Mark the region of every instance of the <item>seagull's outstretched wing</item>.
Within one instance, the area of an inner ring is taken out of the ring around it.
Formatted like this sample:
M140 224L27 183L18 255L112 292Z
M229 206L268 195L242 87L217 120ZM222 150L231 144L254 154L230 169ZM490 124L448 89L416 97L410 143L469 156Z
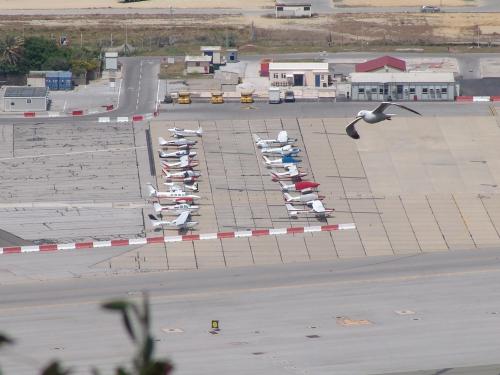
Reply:
M347 135L354 139L359 139L360 137L356 129L355 128L355 124L363 118L361 117L356 117L356 119L354 120L345 127Z
M422 115L418 112L410 108L400 104L394 103L389 103L389 105L393 105L409 111L416 114L421 116Z
M378 113L382 113L386 108L392 104L393 106L394 104L395 103L387 102L382 102L371 112L375 114Z

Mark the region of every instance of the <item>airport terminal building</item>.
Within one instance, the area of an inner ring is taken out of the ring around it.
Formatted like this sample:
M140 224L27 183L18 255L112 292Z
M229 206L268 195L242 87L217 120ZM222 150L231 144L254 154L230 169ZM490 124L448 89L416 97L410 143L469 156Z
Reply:
M351 87L350 92L351 100L356 101L434 101L453 101L458 94L458 88L453 73L448 72L376 72L374 73L350 73L350 79Z

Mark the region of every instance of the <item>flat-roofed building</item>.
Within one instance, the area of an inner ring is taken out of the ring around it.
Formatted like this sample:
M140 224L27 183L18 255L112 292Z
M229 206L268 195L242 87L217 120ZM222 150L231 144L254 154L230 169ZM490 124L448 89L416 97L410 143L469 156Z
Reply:
M351 99L357 101L412 101L416 100L433 101L453 101L458 92L458 88L455 81L454 74L450 72L420 72L387 72L365 73L350 73L350 80L351 86L350 93Z
M302 86L311 87L328 87L330 83L330 75L328 63L298 62L271 62L269 65L269 76L271 86L284 87Z
M312 6L311 2L294 1L290 1L280 0L275 5L275 12L276 18L291 18L312 17Z
M45 87L10 86L5 89L4 100L4 111L9 112L25 112L46 111L48 104L48 89Z
M187 74L194 73L206 74L210 73L210 66L212 58L209 56L185 56L185 66Z

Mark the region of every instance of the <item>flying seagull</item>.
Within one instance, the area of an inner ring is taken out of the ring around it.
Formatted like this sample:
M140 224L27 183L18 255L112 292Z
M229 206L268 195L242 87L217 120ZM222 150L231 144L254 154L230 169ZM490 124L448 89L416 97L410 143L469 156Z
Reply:
M359 139L360 137L355 127L355 124L362 119L366 122L372 124L380 122L384 120L391 120L391 117L396 115L394 114L388 114L384 113L384 110L391 105L399 107L405 109L418 115L422 115L420 113L412 109L407 107L400 104L389 102L382 102L372 111L365 110L361 110L353 121L347 125L346 130L347 135L354 139Z

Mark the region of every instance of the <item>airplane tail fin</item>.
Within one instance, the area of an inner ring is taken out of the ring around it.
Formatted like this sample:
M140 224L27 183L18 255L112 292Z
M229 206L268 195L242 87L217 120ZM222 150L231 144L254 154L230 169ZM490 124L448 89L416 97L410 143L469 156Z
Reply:
M150 197L156 196L157 192L157 191L153 186L152 184L148 183L147 186L147 188L149 196Z
M262 139L256 134L252 134L253 137L255 142L257 143Z
M156 226L160 225L160 221L152 214L149 214L148 216L153 226Z
M289 194L285 192L284 194L283 192L283 195L285 199L286 202L291 202L293 201L293 197Z
M160 146L164 146L167 145L167 141L162 137L158 137L158 142Z
M189 185L185 185L186 188L195 192L197 192L199 187L198 186L198 182L194 182L194 183Z
M156 201L153 205L154 210L157 214L158 213L162 211L162 206L157 202Z
M197 131L196 132L197 135L201 137L203 135L203 131L202 127L199 127Z
M266 155L263 155L263 158L266 164L270 164L271 161L270 160Z

